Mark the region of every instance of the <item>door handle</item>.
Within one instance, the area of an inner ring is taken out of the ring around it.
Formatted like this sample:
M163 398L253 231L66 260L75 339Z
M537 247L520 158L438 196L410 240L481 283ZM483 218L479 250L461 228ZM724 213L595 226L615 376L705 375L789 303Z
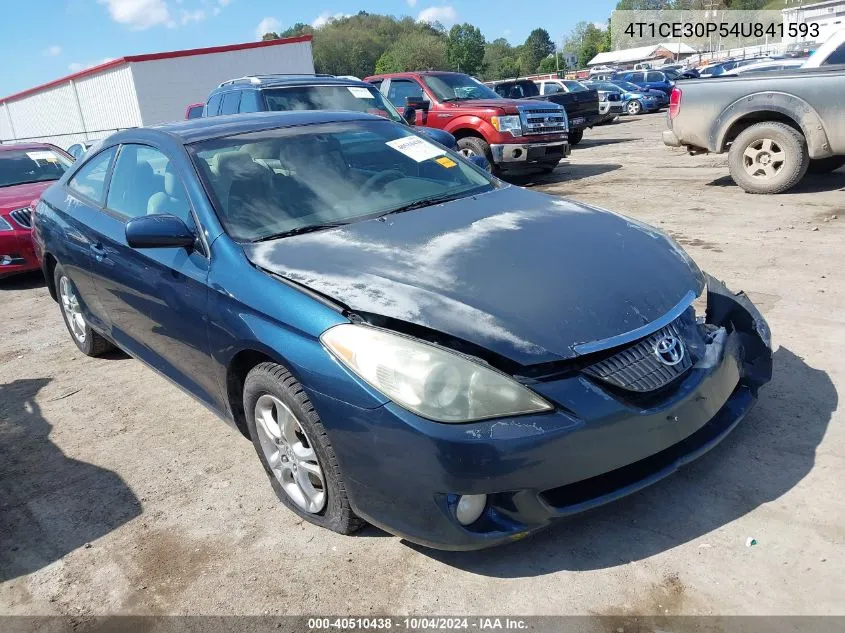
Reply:
M93 244L89 246L91 251L97 260L98 261L102 261L106 256L106 252L102 245L98 244Z

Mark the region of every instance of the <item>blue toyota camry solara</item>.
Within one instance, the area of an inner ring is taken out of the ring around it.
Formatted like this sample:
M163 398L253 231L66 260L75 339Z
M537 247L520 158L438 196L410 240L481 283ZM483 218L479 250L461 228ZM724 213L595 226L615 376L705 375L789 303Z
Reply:
M641 489L714 447L744 416L771 375L771 342L767 324L749 300L701 271L677 244L657 230L621 215L503 183L455 153L394 122L364 113L311 111L224 116L119 132L86 154L44 195L34 214L35 240L46 278L72 339L84 353L95 357L115 345L178 385L249 438L281 502L308 522L349 534L368 522L414 542L442 549L472 549L518 539L559 519Z

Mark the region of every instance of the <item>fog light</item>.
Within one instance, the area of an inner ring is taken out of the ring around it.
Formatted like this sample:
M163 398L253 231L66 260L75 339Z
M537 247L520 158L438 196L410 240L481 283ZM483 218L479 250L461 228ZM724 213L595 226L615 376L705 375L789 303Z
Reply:
M10 265L12 262L12 258L8 255L3 255L0 259L0 265L7 266L5 265Z
M519 158L522 154L522 149L517 148L512 151L512 157L515 158Z
M459 523L466 526L475 522L481 515L486 507L487 499L487 495L482 494L478 495L469 495L459 496L455 512L456 517Z

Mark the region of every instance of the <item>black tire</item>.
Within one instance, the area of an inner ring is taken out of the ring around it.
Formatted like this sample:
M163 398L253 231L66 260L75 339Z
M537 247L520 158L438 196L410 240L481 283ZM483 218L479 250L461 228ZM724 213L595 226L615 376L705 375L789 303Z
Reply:
M811 173L822 174L829 173L836 170L845 165L845 156L832 156L821 159L810 159L808 170Z
M778 122L764 122L750 126L737 136L730 148L728 158L729 171L734 181L748 193L759 194L777 194L788 190L800 181L807 171L810 162L806 143L803 135L788 125Z
M584 129L580 129L576 130L571 130L568 135L569 142L571 146L577 145L583 138L584 133Z
M367 523L354 513L350 504L335 453L318 415L298 381L283 366L266 361L258 365L250 371L245 381L243 391L243 402L249 434L259 458L280 501L289 509L304 519L314 524L342 534L351 534L361 529ZM264 453L256 426L255 411L259 398L265 394L277 398L292 412L303 431L307 442L316 454L318 464L324 476L326 498L324 507L317 513L309 512L299 507L283 488L279 480L273 472Z
M626 112L630 115L636 116L641 114L643 110L642 105L640 101L636 99L631 99L626 106Z
M66 298L62 295L62 290L65 280L76 299L78 305L79 295L74 283L66 274L61 265L57 264L54 270L54 281L61 315L72 340L83 354L92 357L97 357L113 349L114 345L95 331L83 320L81 325L75 324L79 331L75 332L70 320L65 304Z
M457 143L458 151L466 156L477 155L484 156L492 166L492 153L489 144L482 139L476 137L468 136L458 140Z

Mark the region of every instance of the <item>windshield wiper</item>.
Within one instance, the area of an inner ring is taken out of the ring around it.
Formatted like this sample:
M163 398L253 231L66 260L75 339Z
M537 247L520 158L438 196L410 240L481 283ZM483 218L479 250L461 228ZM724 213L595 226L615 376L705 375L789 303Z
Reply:
M462 198L469 195L465 192L457 194L451 194L427 197L391 210L384 213L380 217L387 215L394 214L430 206Z
M337 222L331 223L310 225L299 227L282 232L261 237L252 241L252 243L256 243L268 241L313 232L339 227L348 224L348 222Z

